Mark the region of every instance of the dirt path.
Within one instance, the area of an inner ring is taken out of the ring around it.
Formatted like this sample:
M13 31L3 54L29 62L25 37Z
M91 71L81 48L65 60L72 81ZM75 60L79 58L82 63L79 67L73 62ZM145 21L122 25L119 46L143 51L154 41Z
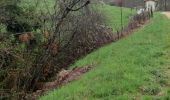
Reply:
M170 12L162 12L162 14L166 15L170 20Z

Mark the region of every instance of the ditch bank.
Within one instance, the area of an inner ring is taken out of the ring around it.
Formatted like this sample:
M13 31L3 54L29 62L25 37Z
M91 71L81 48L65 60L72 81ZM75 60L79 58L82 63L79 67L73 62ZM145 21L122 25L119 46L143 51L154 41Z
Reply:
M95 67L96 67L97 64L92 64L85 66L76 68L71 70L68 70L62 69L57 76L56 80L49 82L41 83L37 84L37 91L32 94L27 95L26 98L28 98L32 97L32 100L35 100L36 98L45 94L50 90L52 89L56 89L68 84L69 83L75 80L77 80L83 75L91 70ZM120 32L114 33L114 35L112 37L112 41L107 42L107 44L111 44L109 43L115 42L129 35L138 29L143 27L144 25L148 23L150 18L151 18L148 13L141 13L143 14L133 16L133 18L132 16L128 25L129 26L125 28Z
M146 12L139 15L136 15L130 18L130 21L127 27L122 29L121 31L116 31L118 32L113 34L110 30L111 29L106 29L106 27L98 27L98 32L95 33L93 37L94 38L90 38L90 42L86 43L87 42L83 42L79 43L79 48L77 52L77 48L72 47L74 48L70 50L72 51L67 51L67 48L66 50L68 55L67 56L67 61L60 59L61 60L65 62L63 63L61 62L59 66L66 66L61 68L60 69L59 74L55 75L53 75L57 77L53 81L47 82L43 82L39 81L34 84L35 88L33 93L31 92L25 91L18 93L14 93L14 91L8 90L3 90L0 94L2 99L5 99L16 98L16 100L20 99L29 100L34 100L38 97L46 93L48 90L58 88L80 78L82 75L88 72L92 69L94 68L95 64L93 64L70 70L65 70L69 65L73 63L78 59L85 56L90 53L99 48L103 46L117 41L122 38L127 36L137 29L141 27L148 22L151 17L150 16L147 12ZM45 70L45 74L49 74L53 68L52 69L48 69L48 67L51 65L49 64ZM77 41L73 41L71 42L75 42ZM54 60L54 62L58 62L56 61ZM102 34L100 33L101 31L102 33Z

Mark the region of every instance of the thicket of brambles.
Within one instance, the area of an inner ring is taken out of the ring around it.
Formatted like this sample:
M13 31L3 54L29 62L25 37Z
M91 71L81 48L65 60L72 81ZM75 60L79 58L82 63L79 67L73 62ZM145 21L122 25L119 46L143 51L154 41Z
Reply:
M103 15L98 11L98 7L94 5L98 2L97 1L81 0L53 0L53 7L48 7L48 0L41 1L39 0L35 1L35 5L23 4L23 0L1 0L0 3L0 89L4 90L2 95L3 99L12 98L20 96L24 98L24 94L35 91L36 89L36 85L40 82L48 81L52 76L63 68L66 68L77 59L89 53L104 44L112 41L112 35L110 30L105 27L105 19ZM43 7L37 8L39 3L43 5Z

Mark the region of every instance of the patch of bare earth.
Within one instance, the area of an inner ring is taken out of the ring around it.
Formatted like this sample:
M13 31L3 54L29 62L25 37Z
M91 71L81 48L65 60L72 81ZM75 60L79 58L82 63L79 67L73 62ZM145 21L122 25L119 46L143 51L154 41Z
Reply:
M39 83L36 85L37 91L31 94L28 94L25 98L25 99L32 100L36 100L37 98L38 97L45 94L48 90L59 88L62 86L63 86L75 80L77 80L84 74L88 72L97 65L95 64L92 64L85 66L72 69L73 70L68 70L62 69L57 76L56 80L55 80L51 82L43 82Z
M162 12L162 14L166 15L170 20L170 11L168 12Z
M57 76L56 80L52 82L48 82L42 85L42 87L40 87L40 90L43 90L56 88L67 84L74 80L76 80L80 78L80 76L81 76L86 73L90 71L95 65L93 64L91 64L89 65L77 68L70 70L68 70L62 69Z

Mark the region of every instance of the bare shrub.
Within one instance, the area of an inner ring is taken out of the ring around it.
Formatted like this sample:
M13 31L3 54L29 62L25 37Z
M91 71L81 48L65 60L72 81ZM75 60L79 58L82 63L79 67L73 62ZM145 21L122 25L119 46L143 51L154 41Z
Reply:
M41 81L46 81L50 76L59 71L63 68L66 68L77 59L91 52L102 45L106 43L108 43L112 41L112 35L110 31L109 33L104 24L104 17L99 13L97 13L98 9L98 7L92 4L91 5L89 0L63 0L65 1L60 1L56 2L53 14L49 11L45 12L48 13L41 17L44 22L44 26L42 30L42 32L44 32L48 31L48 33L53 33L48 36L48 40L45 47L46 49L43 50L40 55L37 56L33 66L29 69L28 74L32 76L26 80L25 80L23 84L27 84L27 85L23 87L27 90L34 90L35 84Z

